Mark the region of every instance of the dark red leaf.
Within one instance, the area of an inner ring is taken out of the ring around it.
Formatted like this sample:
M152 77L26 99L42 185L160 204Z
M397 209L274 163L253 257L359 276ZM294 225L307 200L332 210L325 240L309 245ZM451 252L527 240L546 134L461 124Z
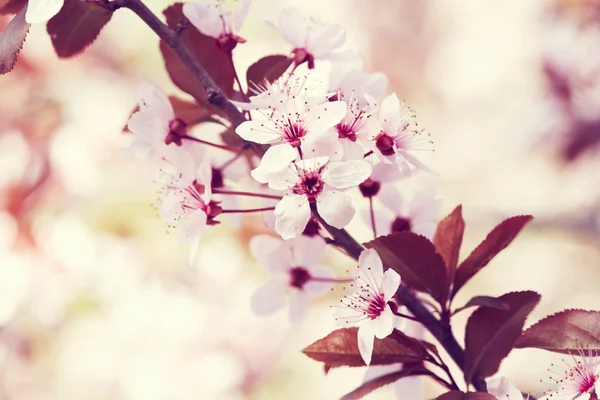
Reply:
M510 352L521 334L526 318L537 304L541 297L538 293L532 291L512 292L497 298L509 306L509 310L503 310L486 307L480 307L469 318L466 329L465 340L465 362L464 371L466 380L470 382L474 376L479 379L488 377L497 372L501 362Z
M572 310L565 310L547 317L539 321L524 332L517 341L515 348L538 348L554 352L567 353L576 353L580 350L586 352L588 351L596 353L600 352L600 311Z
M340 398L340 400L358 400L375 390L382 387L395 382L402 378L411 376L424 375L428 374L427 370L422 367L420 370L404 369L381 376L364 383L357 388Z
M174 110L175 116L183 121L187 124L197 123L210 117L212 113L208 108L195 102L183 100L175 96L169 96L169 99Z
M517 216L505 220L494 228L487 236L460 265L456 272L452 297L459 291L462 286L484 267L489 263L489 261L510 244L526 224L534 218L529 215Z
M329 368L345 366L355 367L365 365L358 348L357 335L358 328L343 328L332 332L324 338L317 341L304 349L303 352L311 358L317 361L324 362ZM375 339L371 365L383 365L404 362L425 360L431 358L423 345L417 340L410 338L405 335L401 334L394 337L388 337L382 340Z
M17 60L17 55L21 49L28 33L30 25L25 21L26 7L24 7L10 22L0 34L0 74L4 74L12 70Z
M385 266L393 269L399 273L403 282L417 290L430 293L439 303L444 303L447 297L448 289L448 283L447 272L442 257L436 253L434 245L426 238L411 232L398 232L386 236L382 236L364 244L368 248L373 248L377 251Z
M110 20L112 16L112 12L96 3L77 0L65 0L64 4L59 13L52 18L47 24L47 31L51 38L55 51L60 58L66 58L71 57L82 52L94 42L102 29Z
M248 68L246 76L248 87L248 91L251 92L251 88L255 87L260 84L262 84L266 81L269 82L273 82L279 78L287 69L291 65L292 61L290 58L284 55L271 55L262 58Z
M467 393L458 391L451 391L437 397L435 400L496 400L496 397L488 393L472 392Z
M0 0L0 15L11 14L15 14L19 12L27 3L27 0Z
M486 296L475 296L468 301L464 306L458 308L454 311L454 315L455 314L468 308L472 307L481 306L494 308L507 311L510 307L504 302L498 298L494 297Z
M465 225L462 215L462 206L459 205L444 219L439 223L433 240L436 250L443 258L448 271L449 280L452 282L458 261Z
M183 42L188 48L193 56L207 71L210 76L228 97L232 97L235 75L234 70L228 55L218 48L216 40L201 33L192 24L187 24L180 34ZM205 103L207 97L203 86L164 41L160 41L160 48L167 70L173 82L182 90L190 94L200 103ZM168 27L175 29L182 21L186 20L182 12L182 3L175 3L163 11Z

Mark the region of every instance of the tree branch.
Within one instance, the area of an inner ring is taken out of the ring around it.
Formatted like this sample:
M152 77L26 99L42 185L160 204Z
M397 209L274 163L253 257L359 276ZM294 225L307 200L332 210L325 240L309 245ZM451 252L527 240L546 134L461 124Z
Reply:
M222 110L234 129L246 120L243 114L231 103L202 66L194 57L182 41L178 33L168 27L140 0L115 0L108 3L112 9L125 8L129 9L141 18L174 52L205 88L209 103ZM449 329L445 329L442 325L414 295L405 285L401 285L396 295L399 301L424 325L446 350L450 356L462 370L464 363L464 352ZM330 234L338 247L342 247L348 254L357 259L364 248L351 236L345 230L332 227L321 218L313 205L313 213L317 219ZM485 382L472 382L476 389L480 391L486 391ZM252 146L260 157L265 152L258 146Z

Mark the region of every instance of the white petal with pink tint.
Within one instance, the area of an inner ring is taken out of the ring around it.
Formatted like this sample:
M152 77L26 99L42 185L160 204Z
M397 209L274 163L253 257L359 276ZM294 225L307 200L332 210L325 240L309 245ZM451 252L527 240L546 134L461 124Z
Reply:
M26 22L30 24L42 23L48 21L60 11L63 5L64 0L29 0L28 2L26 14Z
M283 278L274 278L256 291L251 299L251 307L254 313L261 316L270 315L285 305L285 300L288 289L287 281Z
M283 239L290 239L296 237L301 234L309 220L311 212L307 198L305 196L297 195L286 195L276 206L274 213L276 217L276 231L281 235Z
M304 289L305 290L310 293L317 294L328 292L333 286L332 282L315 280L311 280L305 284ZM308 269L311 275L316 278L328 279L332 279L334 276L333 272L328 268L318 266L314 266Z
M342 120L346 114L347 110L347 104L343 101L334 101L315 106L311 111L312 122L311 129L316 132L325 130L333 126L334 126Z
M281 134L278 133L277 128L274 122L269 120L253 120L244 122L236 128L236 132L242 139L257 143L264 144L277 143L281 138Z
M308 30L308 23L300 11L293 7L289 7L281 11L279 18L279 30L284 39L297 48L305 47L306 43L305 42Z
M250 251L253 257L259 261L264 266L273 273L279 273L287 271L294 263L290 247L281 240L269 235L259 235L252 238L249 244Z
M352 204L351 198L348 194L336 191L325 191L320 194L317 200L317 209L320 215L328 224L340 229L343 228L351 222L355 214L355 210Z
M360 325L357 336L358 342L359 351L366 365L370 364L372 357L373 348L374 342L374 333L371 324L366 323Z
M386 133L395 134L400 126L402 120L400 112L400 103L397 94L393 93L389 95L382 101L379 112L379 119L383 129Z
M324 181L331 186L339 189L343 189L357 186L366 180L370 175L372 170L371 166L368 162L361 160L351 160L353 161L333 162L329 163L324 171L322 176Z
M138 90L139 102L139 106L141 110L146 109L150 109L155 116L159 118L168 120L174 118L174 111L171 103L165 92L158 86L150 81L147 80L143 81Z
M289 310L290 322L293 324L297 324L301 322L304 317L308 307L308 298L307 294L302 291L294 290L290 297L290 306Z
M358 263L360 267L359 273L363 278L367 282L371 281L370 284L377 283L377 289L382 285L378 284L382 281L384 275L383 266L381 259L378 254L376 250L372 249L367 249L362 251L359 257Z
M302 235L294 239L293 246L292 245L295 264L305 267L311 267L315 265L323 258L326 248L326 244L322 238L318 237L314 237L314 238Z
M190 22L194 26L202 33L217 39L223 32L223 23L220 19L219 9L210 1L205 1L203 2L196 2L184 3L183 8L183 14Z
M189 240L194 238L201 234L206 226L206 222L207 218L206 214L202 210L198 210L186 216L179 226L181 237L185 240Z
M378 339L382 339L390 335L394 329L395 321L395 317L391 310L389 306L386 306L384 310L379 317L371 321L370 320L371 328L374 334Z
M507 377L499 377L491 379L487 382L487 388L489 393L493 395L500 400L522 400L523 396L519 390L514 386L510 382Z
M380 293L382 293L384 298L386 301L391 300L394 296L400 285L401 281L400 275L395 271L391 269L387 269L384 274L379 289Z
M278 144L269 147L263 156L260 165L251 172L253 178L259 182L266 183L272 174L282 170L288 166L298 155L297 150L286 144Z

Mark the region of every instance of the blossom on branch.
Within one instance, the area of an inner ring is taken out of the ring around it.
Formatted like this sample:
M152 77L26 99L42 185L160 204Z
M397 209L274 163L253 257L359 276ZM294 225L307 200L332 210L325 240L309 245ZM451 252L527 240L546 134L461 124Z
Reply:
M428 172L432 171L420 161L410 152L414 151L420 151L431 150L432 143L426 134L421 130L417 129L417 125L414 121L415 117L414 113L403 104L400 103L396 94L391 94L383 100L378 115L381 126L381 131L372 136L373 146L373 150L383 162L391 163L395 163L402 172L410 169L411 165Z
M260 235L253 238L250 243L251 254L273 275L272 279L258 290L252 297L251 306L254 312L259 315L269 315L280 309L285 305L286 297L290 298L289 316L292 323L297 323L301 321L308 306L309 294L323 293L332 287L332 272L328 269L316 265L322 259L326 247L326 243L322 240L301 236L289 241L284 241L268 235Z
M358 262L358 271L354 277L354 283L352 287L356 288L355 292L341 299L341 305L336 311L336 321L343 326L358 325L358 347L365 364L369 365L372 357L374 338L383 339L391 334L395 326L396 318L388 302L393 298L400 285L401 279L398 273L391 269L387 269L384 274L382 261L374 249L367 249L361 253Z
M317 157L317 158L298 161L294 162L278 174L274 174L269 182L270 187L277 190L292 190L277 205L274 212L276 219L276 230L285 239L290 239L301 234L309 221L311 214L311 204L315 205L320 216L329 224L338 228L343 228L351 221L355 214L350 195L338 190L357 186L370 175L371 167L369 163L361 160L341 162L330 161L328 157Z
M496 397L497 400L522 400L523 396L521 392L514 386L510 382L506 377L499 377L491 379L487 382L487 388L489 393Z
M202 33L216 39L218 44L221 49L228 52L233 50L238 43L245 43L246 40L237 35L248 13L251 1L249 0L203 0L183 4L183 13L188 20Z
M64 0L29 0L27 5L26 18L26 22L32 24L41 23L45 22L49 20L59 12L63 6Z
M146 158L150 156L171 160L176 157L173 147L182 146L181 135L185 135L187 128L186 123L175 117L174 110L168 97L161 88L149 81L144 81L139 88L139 110L134 113L129 120L127 128L136 136L136 140L123 151L134 154L137 158Z
M554 389L544 393L546 395L538 400L553 400L557 399L568 400L588 400L592 398L596 398L600 392L600 360L596 357L592 355L586 355L580 350L581 359L577 359L573 357L571 362L563 360L568 369L560 372L556 372L551 369L548 371L556 375L556 377L551 377L552 381L557 387Z
M346 33L344 29L334 24L324 22L315 18L307 18L297 9L291 7L283 10L280 14L277 28L284 39L294 46L294 48L291 53L291 57L296 65L306 62L309 69L315 68L315 60L331 60L344 59L350 56L354 57L354 53L343 52L338 49L344 44Z

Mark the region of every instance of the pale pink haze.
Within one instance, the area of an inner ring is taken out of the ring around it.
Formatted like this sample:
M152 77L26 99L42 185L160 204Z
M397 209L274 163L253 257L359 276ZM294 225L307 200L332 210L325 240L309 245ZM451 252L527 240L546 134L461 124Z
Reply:
M292 190L275 206L276 230L284 239L290 239L301 234L310 218L311 214L311 204L315 204L318 213L327 223L337 228L343 228L353 220L355 212L350 195L340 190L357 186L370 175L371 167L369 163L364 161L348 161L342 162L330 161L328 157L318 157L292 163L278 174L272 176L268 186L276 190Z
M329 269L317 265L324 255L326 244L321 238L310 238L302 235L288 242L268 235L260 235L253 238L250 242L250 252L273 276L265 285L258 289L251 299L252 310L257 314L263 316L272 314L285 306L287 297L289 297L289 318L292 323L300 323L308 308L309 294L323 293L331 288L332 273Z
M188 20L202 33L208 36L218 39L226 37L236 37L249 11L251 0L202 0L200 1L184 3L183 8L183 13Z
M409 231L422 235L432 240L437 224L437 218L440 202L435 193L435 188L432 187L424 189L416 193L410 201L404 199L394 185L382 185L377 197L386 208L375 211L375 221L378 235L385 235L396 232ZM370 216L368 212L363 212L363 218L370 224Z
M245 122L236 128L236 133L245 140L262 144L272 144L265 153L259 166L252 171L252 177L262 183L266 183L270 174L285 168L295 159L300 156L307 158L324 155L334 155L338 152L341 157L342 149L336 134L332 129L346 114L347 107L345 102L338 101L315 104L311 101L307 101L304 97L286 99L278 108L274 109L267 119L257 119Z
M557 378L553 378L556 385L556 389L546 392L544 397L538 400L571 400L575 399L580 400L589 400L593 393L600 394L600 360L592 356L582 356L580 360L573 357L572 362L567 362L568 369L559 373Z
M409 170L413 166L428 172L432 171L416 157L411 153L432 150L432 143L427 135L416 127L415 118L414 114L405 104L401 104L396 94L391 94L382 101L378 115L378 119L381 126L381 131L372 136L372 142L373 150L383 162L396 164L401 171Z
M26 14L26 22L32 24L41 23L45 22L49 20L59 12L63 6L64 0L29 0L28 2Z
M169 99L165 92L155 84L149 81L145 81L140 85L139 92L139 110L134 113L130 118L127 126L136 138L130 146L124 149L124 153L131 153L141 160L149 157L162 158L173 160L176 156L176 150L177 144L168 140L171 136L171 132L179 123L183 128L183 122L176 120L173 108Z
M487 388L489 393L496 397L497 400L523 400L523 396L521 392L513 385L510 382L507 377L497 377L491 379L487 381Z
M365 364L369 365L371 361L375 337L382 339L390 335L394 329L396 322L396 318L388 302L392 300L400 285L401 279L399 274L391 269L384 271L381 259L374 249L367 249L362 252L358 261L358 271L354 279L355 292L343 298L340 306L336 311L336 320L340 325L349 326L358 325L358 347Z

